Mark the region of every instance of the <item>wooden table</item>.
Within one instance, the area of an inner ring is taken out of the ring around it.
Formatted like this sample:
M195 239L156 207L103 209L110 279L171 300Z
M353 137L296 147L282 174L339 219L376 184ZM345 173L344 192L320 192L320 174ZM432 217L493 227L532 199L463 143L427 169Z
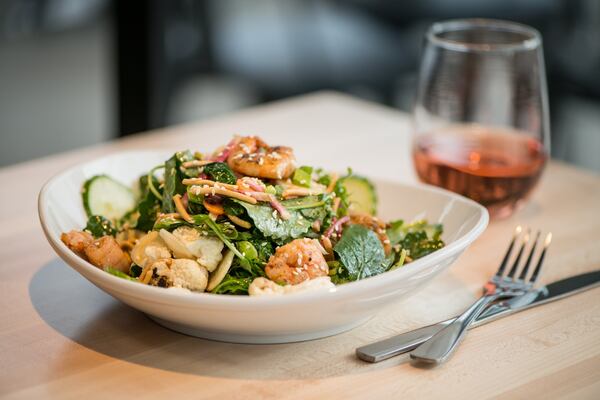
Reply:
M185 148L212 149L234 133L259 133L271 142L296 146L299 160L338 169L351 165L363 174L397 180L414 180L408 155L409 127L406 114L337 94L320 93L251 109L198 124L175 127L98 146L33 161L0 170L0 240L0 300L0 394L7 398L174 398L322 399L337 398L515 398L553 396L600 399L600 288L507 318L474 330L450 362L435 369L418 369L401 357L378 364L367 364L354 358L354 347L454 315L474 299L500 259L509 234L517 222L555 232L544 278L548 281L600 268L600 177L555 161L551 162L529 206L508 220L494 222L450 270L414 296L385 310L365 325L347 333L321 340L285 345L243 345L212 342L170 332L98 290L57 258L41 233L36 210L37 191L48 178L67 167L115 151L138 148Z

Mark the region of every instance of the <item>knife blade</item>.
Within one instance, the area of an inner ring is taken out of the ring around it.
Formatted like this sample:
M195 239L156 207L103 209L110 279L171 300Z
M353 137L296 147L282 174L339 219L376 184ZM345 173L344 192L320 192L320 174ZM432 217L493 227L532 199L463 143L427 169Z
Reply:
M486 309L469 328L474 328L512 314L531 308L554 301L600 286L600 270L563 279L549 284L503 302L492 305ZM452 322L456 318L451 319L403 333L356 349L356 356L362 360L373 363L379 362L404 353L411 351L430 338L436 333Z

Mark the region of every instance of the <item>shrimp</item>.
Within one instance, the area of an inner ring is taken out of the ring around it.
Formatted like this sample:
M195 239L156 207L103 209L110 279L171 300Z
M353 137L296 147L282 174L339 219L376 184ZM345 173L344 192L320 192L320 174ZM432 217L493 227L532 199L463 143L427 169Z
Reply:
M84 250L88 260L97 267L102 269L107 267L111 267L127 273L129 270L131 263L130 257L126 252L122 250L115 238L111 236L104 236L87 245Z
M269 260L265 268L265 272L268 278L276 282L294 285L313 278L324 276L328 276L329 268L320 249L320 244L313 239L305 238L295 240L278 248L275 253Z
M249 136L241 138L231 151L227 160L228 165L236 172L241 174L260 178L275 179L285 179L289 178L295 169L296 160L292 149L288 147L282 146L269 147L263 140L255 136Z
M76 253L80 256L84 256L84 251L86 247L94 241L94 240L91 234L85 231L81 231L71 230L70 232L61 234L61 241L70 249Z
M390 254L391 248L391 244L386 232L386 224L377 218L367 214L356 213L350 215L350 222L353 224L357 224L362 225L371 230L377 235L381 242L383 246L386 255Z

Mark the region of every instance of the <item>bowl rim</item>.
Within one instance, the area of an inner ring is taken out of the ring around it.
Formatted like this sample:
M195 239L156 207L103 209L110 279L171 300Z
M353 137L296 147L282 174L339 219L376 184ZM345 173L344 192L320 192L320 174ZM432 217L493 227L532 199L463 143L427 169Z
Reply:
M172 290L146 285L116 277L94 266L71 251L49 227L45 206L47 202L46 198L56 183L61 179L77 170L81 170L92 164L119 157L149 155L159 156L169 154L166 150L131 150L115 152L74 165L48 179L40 191L38 197L38 215L42 229L50 245L64 261L96 286L110 286L112 290L127 296L145 300L151 298L154 303L192 307L215 306L231 307L238 309L253 309L257 306L266 307L277 307L284 305L312 303L321 300L336 300L375 290L384 285L391 285L420 272L425 264L433 264L461 252L480 236L489 224L489 214L484 207L472 200L444 189L423 183L407 183L374 178L375 181L442 194L452 200L469 205L479 212L476 223L469 231L465 232L456 240L439 250L413 262L404 267L361 280L347 283L328 290L287 294L283 296L242 296L187 292ZM380 294L384 296L389 295L389 290Z

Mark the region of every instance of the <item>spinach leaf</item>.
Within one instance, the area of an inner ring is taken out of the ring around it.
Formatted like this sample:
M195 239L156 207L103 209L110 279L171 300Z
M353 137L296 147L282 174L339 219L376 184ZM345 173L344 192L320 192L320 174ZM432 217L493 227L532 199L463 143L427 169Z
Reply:
M135 228L146 232L152 229L160 209L160 199L150 189L148 180L149 180L148 175L144 175L139 179L140 197L140 201L139 201L136 209L138 216L135 224ZM160 186L157 178L151 175L152 184L155 189Z
M228 223L224 223L218 224L214 221L207 215L194 215L193 217L195 225L205 226L211 230L238 258L246 260L243 255L231 241L237 238L238 233L236 229L232 225Z
M129 271L130 271L129 275L132 277L137 278L141 275L143 268L135 264L132 264Z
M174 155L165 162L164 185L162 196L162 213L174 213L176 210L172 197L177 193L180 188L181 183L177 166L177 159L176 155Z
M166 217L156 221L150 229L158 231L162 229L169 231L173 230L180 226L187 225L187 224L184 220L177 218L170 217Z
M194 160L195 158L193 154L188 150L184 151L181 151L174 153L177 160L177 164L181 173L187 177L193 178L198 177L199 173L199 167L183 168L182 164L185 162Z
M227 164L220 162L216 162L204 166L203 172L211 179L215 181L224 183L229 184L235 184L237 180L236 176Z
M404 226L404 220L398 220L389 222L389 228L385 231L390 241L391 245L396 245L402 240L405 235Z
M90 233L94 238L98 238L104 236L116 236L116 230L111 222L103 216L93 215L88 219L87 224L84 230Z
M357 280L382 273L386 270L384 249L379 239L375 233L361 225L351 225L343 231L342 237L339 242L335 245L334 250L345 269L350 280Z
M352 169L348 168L347 174L339 178L334 186L333 192L340 198L340 204L338 208L337 215L340 216L347 215L350 204L349 194L344 185L344 179L348 178L348 177L352 176Z
M401 242L402 248L407 250L410 257L414 260L425 256L443 247L444 247L444 241L437 239L429 239L424 229L420 231L412 232L407 233L405 237Z
M287 210L299 210L303 217L307 218L314 222L316 219L323 221L331 212L331 206L332 200L329 195L313 195L286 200L281 203Z
M225 198L223 202L223 208L226 214L230 215L239 216L245 213L245 209L237 203L229 198Z
M406 250L409 256L413 259L420 258L433 252L441 248L445 245L441 238L443 229L441 224L430 224L425 220L416 221L410 224L405 224L400 220L391 222L389 227L386 232L392 245L400 245L402 249Z
M162 196L162 213L174 213L176 210L172 197L176 194L183 195L186 191L186 187L182 182L183 179L195 175L191 172L192 168L187 169L182 167L182 162L193 160L193 157L189 151L177 152L165 162L164 180L164 184Z
M249 216L253 221L255 226L265 237L270 238L280 243L303 236L310 228L312 224L311 220L302 216L299 210L288 210L289 215L289 219L285 220L281 219L270 205L252 204L240 201L235 201L245 208Z
M137 281L137 279L130 276L123 272L112 267L105 267L104 270L106 272L117 277L132 281Z
M224 278L211 292L217 294L246 295L248 292L249 285L250 285L254 278L252 277L235 277L227 274Z

